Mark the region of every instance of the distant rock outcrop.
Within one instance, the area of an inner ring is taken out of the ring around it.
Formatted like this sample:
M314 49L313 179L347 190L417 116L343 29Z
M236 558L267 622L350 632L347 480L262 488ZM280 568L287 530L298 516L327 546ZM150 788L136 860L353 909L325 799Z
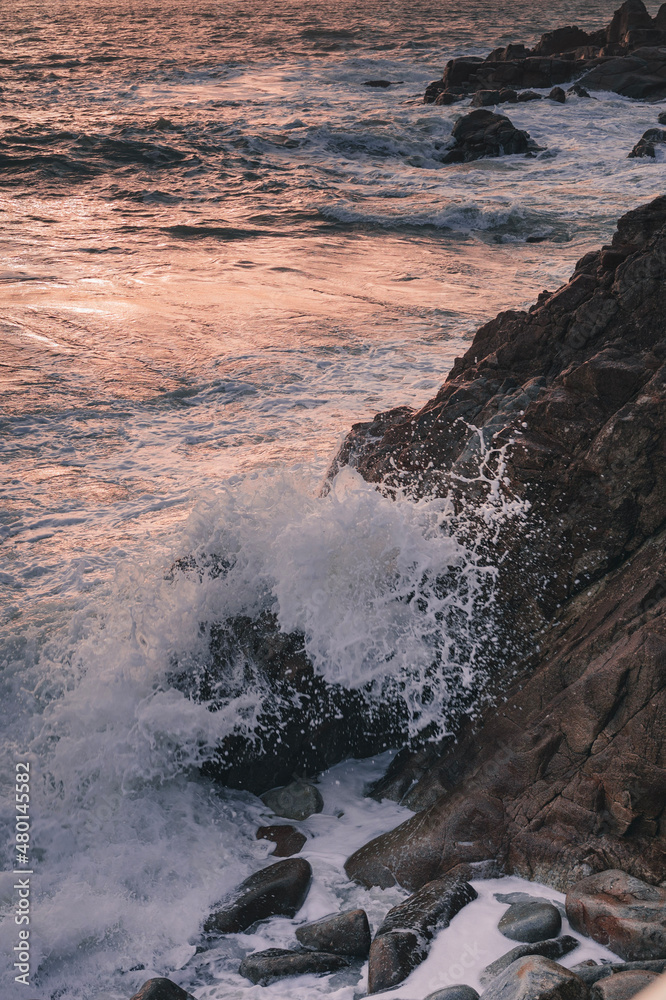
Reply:
M551 88L581 77L582 86L590 89L609 90L637 99L658 100L666 96L666 4L662 4L654 20L641 0L625 0L605 29L589 33L576 26L567 26L545 33L532 50L521 43L495 49L484 59L473 57L460 57L448 61L441 80L434 81L426 88L424 103L449 104L480 91L529 88Z

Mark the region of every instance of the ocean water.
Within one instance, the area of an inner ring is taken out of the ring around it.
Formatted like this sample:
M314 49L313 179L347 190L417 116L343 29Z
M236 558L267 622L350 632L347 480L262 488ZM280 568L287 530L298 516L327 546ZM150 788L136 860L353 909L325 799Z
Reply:
M420 405L434 393L480 323L504 308L525 306L566 279L578 257L610 237L619 214L664 191L664 162L626 159L642 132L656 123L657 107L606 94L508 107L508 115L545 149L533 159L510 157L450 167L439 162L461 107L423 106L422 92L453 54L476 53L571 22L593 30L609 21L614 4L558 0L548 6L411 2L72 2L22 3L4 10L0 79L1 372L0 655L3 862L1 946L5 995L71 1000L125 1000L152 974L170 975L201 999L338 993L346 1000L363 991L363 973L254 988L234 972L245 951L293 940L286 920L197 954L203 920L218 897L265 861L270 846L253 838L267 811L251 794L217 790L199 778L198 765L222 734L256 724L257 693L249 690L217 714L187 699L168 679L173 656L198 656L201 622L272 610L285 630L302 629L315 667L326 679L354 687L400 678L414 729L444 715L448 695L446 671L423 698L433 644L456 659L431 582L453 567L466 584L455 596L460 627L471 636L494 566L451 530L445 501L388 501L347 469L325 497L319 491L331 458L351 424L397 404ZM403 891L367 893L345 882L343 856L408 815L396 806L362 799L364 785L387 761L343 764L323 778L326 812L308 822L316 880L303 919L350 904L366 906L375 925ZM31 987L14 986L13 792L16 761L30 761L32 845ZM234 561L225 578L168 573L175 559L212 550ZM490 499L488 519L521 515ZM463 664L464 684L481 684L472 660ZM444 975L437 950L428 983ZM393 82L385 89L364 85L379 78Z

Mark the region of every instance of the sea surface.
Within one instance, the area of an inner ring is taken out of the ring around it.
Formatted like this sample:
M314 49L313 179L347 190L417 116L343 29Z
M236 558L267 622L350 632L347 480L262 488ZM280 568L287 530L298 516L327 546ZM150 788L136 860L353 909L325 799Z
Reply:
M217 898L265 861L270 846L253 838L268 813L254 795L218 791L198 777L198 764L220 736L256 722L254 692L213 714L171 685L173 657L197 658L201 622L271 610L285 630L301 629L317 671L352 688L399 675L415 730L443 714L447 677L427 704L422 686L434 643L448 644L426 583L454 564L472 593L492 570L446 529L448 512L442 501L389 501L348 470L321 496L325 472L350 425L396 404L421 405L435 392L479 325L502 309L523 307L567 279L577 258L610 238L617 216L664 191L664 162L626 158L659 109L610 94L508 107L509 117L544 149L538 155L445 166L440 162L463 106L423 106L423 89L455 54L478 54L570 22L592 30L609 22L614 3L574 0L522 4L377 0L294 2L23 1L2 6L3 34L0 55L0 497L0 677L3 879L0 889L3 996L71 1000L126 1000L149 975L169 975L203 1000L363 993L363 973L255 988L235 972L242 953L293 939L288 921L197 954L203 921ZM310 824L316 880L304 917L318 916L344 905L365 905L375 925L403 892L364 891L346 882L341 864L350 850L409 815L403 808L362 799L363 787L388 761L348 762L324 777L326 812ZM14 985L14 765L31 764L31 986ZM170 573L173 562L193 552L217 553L234 564L226 577ZM399 597L420 590L426 597L407 606ZM491 509L489 518L520 513Z

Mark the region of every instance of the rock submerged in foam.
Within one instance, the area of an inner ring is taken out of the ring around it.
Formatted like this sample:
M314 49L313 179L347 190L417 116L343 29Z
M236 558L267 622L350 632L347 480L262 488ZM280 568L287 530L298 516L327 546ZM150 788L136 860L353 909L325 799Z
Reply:
M293 917L301 907L308 893L312 879L311 865L304 859L289 859L275 864L261 870L248 877L235 891L225 905L211 914L203 929L209 933L240 933L255 923L277 915Z
M337 914L332 914L310 923L300 925L296 929L296 938L303 947L310 950L367 958L371 943L371 934L366 912L362 909L358 908Z
M313 784L299 779L288 785L268 791L261 796L261 800L278 816L299 821L307 819L310 815L322 812L324 805L324 801L318 789Z
M308 951L298 952L286 949L272 948L246 956L240 964L239 973L253 983L266 986L277 980L295 975L312 974L320 975L346 968L349 963L343 956L329 953Z
M520 901L510 905L499 921L498 928L504 936L517 941L531 943L542 941L556 937L561 930L562 922L560 914L556 907L549 902L531 901Z

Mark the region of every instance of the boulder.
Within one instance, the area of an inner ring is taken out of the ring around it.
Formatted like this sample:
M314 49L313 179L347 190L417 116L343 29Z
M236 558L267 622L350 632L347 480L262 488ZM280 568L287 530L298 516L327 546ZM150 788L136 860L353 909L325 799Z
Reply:
M579 943L577 939L569 935L564 935L558 938L519 945L483 969L480 975L480 980L483 986L503 972L514 962L521 958L532 955L538 955L553 960L563 957L577 947Z
M202 766L202 774L227 787L240 788L259 794L291 782L294 773L316 774L349 757L363 758L403 744L408 736L405 704L399 697L374 700L368 690L352 690L324 681L315 672L306 654L304 636L296 632L284 633L273 613L263 613L255 618L240 616L201 627L208 636L208 653L194 671L188 662L174 667L169 681L194 701L205 702L210 711L224 711L239 695L239 675L242 679L243 693L250 689L256 696L258 718L254 733L231 732L221 739ZM211 554L180 560L170 572L198 576L227 574L230 563Z
M488 985L483 994L483 1000L588 1000L588 986L575 974L549 959L537 956L518 959Z
M190 994L167 978L152 978L144 983L140 989L130 1000L195 1000Z
M308 893L312 878L312 868L305 859L291 859L276 863L253 874L242 883L220 909L211 914L203 927L207 933L240 933L259 921L278 915L293 917L301 907Z
M319 790L314 785L303 780L299 779L290 784L280 788L273 789L263 794L261 798L265 805L277 815L282 817L300 821L304 820L314 813L319 813L323 810L324 802Z
M289 857L299 853L307 841L307 837L290 825L272 825L259 827L256 834L257 839L265 839L275 843L276 847L272 854L278 857Z
M651 885L622 871L610 870L582 879L567 893L566 902L567 916L573 928L606 946L621 957L628 960L666 959L666 888Z
M526 152L536 147L531 141L528 133L515 128L508 118L483 109L471 112L457 121L453 127L452 134L455 144L441 160L445 163L467 162L484 157L493 157Z
M410 973L427 955L430 942L436 931L447 927L453 917L469 902L477 897L476 891L465 881L454 875L428 883L404 902L389 910L370 947L368 978L368 990L370 994L389 989L405 979Z
M477 991L468 985L462 984L455 984L435 991L427 995L426 1000L479 1000L479 995Z
M493 499L484 463L502 460L501 496L529 506L517 520L507 519L486 543L497 572L493 626L508 651L494 640L488 706L453 730L456 739L439 746L433 756L404 755L390 785L416 816L361 848L345 863L349 876L367 885L398 883L412 890L461 864L493 860L502 871L565 889L585 876L615 867L647 881L661 882L666 868L666 578L666 201L663 196L622 216L611 243L582 257L567 285L542 294L528 311L509 310L483 326L436 395L416 411L401 407L352 428L339 456L389 496L395 488L420 496L441 496L474 523L478 539L486 538L483 518L474 512Z
M660 977L655 973L635 970L611 975L600 980L592 986L590 993L590 1000L629 1000L638 993Z
M566 97L564 90L560 87L554 87L548 95L548 99L552 100L559 103L565 103Z
M498 924L498 928L504 936L516 941L532 943L549 939L556 937L560 932L562 924L560 913L551 903L530 900L513 903L503 915Z
M633 99L651 101L662 100L666 95L666 77L663 72L666 65L666 47L641 47L629 54L603 60L593 67L578 82L588 90L602 90L611 91Z
M658 116L658 123L664 125L666 125L666 112L660 112Z
M510 905L516 903L527 903L532 902L547 903L553 905L557 909L561 916L566 916L565 904L556 900L540 896L536 896L526 892L515 891L508 893L494 893L493 896L499 902Z
M348 966L348 962L343 956L319 952L305 951L299 952L285 949L271 948L266 950L248 955L242 961L239 968L239 974L255 984L266 986L279 979L302 974L314 974L319 975L337 971Z
M666 131L655 128L647 130L639 141L628 154L628 158L647 157L656 158L655 145L663 145L666 141Z
M521 103L544 99L543 96L531 90L520 92L517 96L517 102Z
M639 29L652 29L654 25L651 17L642 0L625 0L615 13L607 29L606 36L607 43L626 43L629 32Z
M296 937L300 944L307 949L362 958L367 958L371 943L371 935L367 915L363 909L354 909L338 914L333 914L310 923L300 925L296 929Z

